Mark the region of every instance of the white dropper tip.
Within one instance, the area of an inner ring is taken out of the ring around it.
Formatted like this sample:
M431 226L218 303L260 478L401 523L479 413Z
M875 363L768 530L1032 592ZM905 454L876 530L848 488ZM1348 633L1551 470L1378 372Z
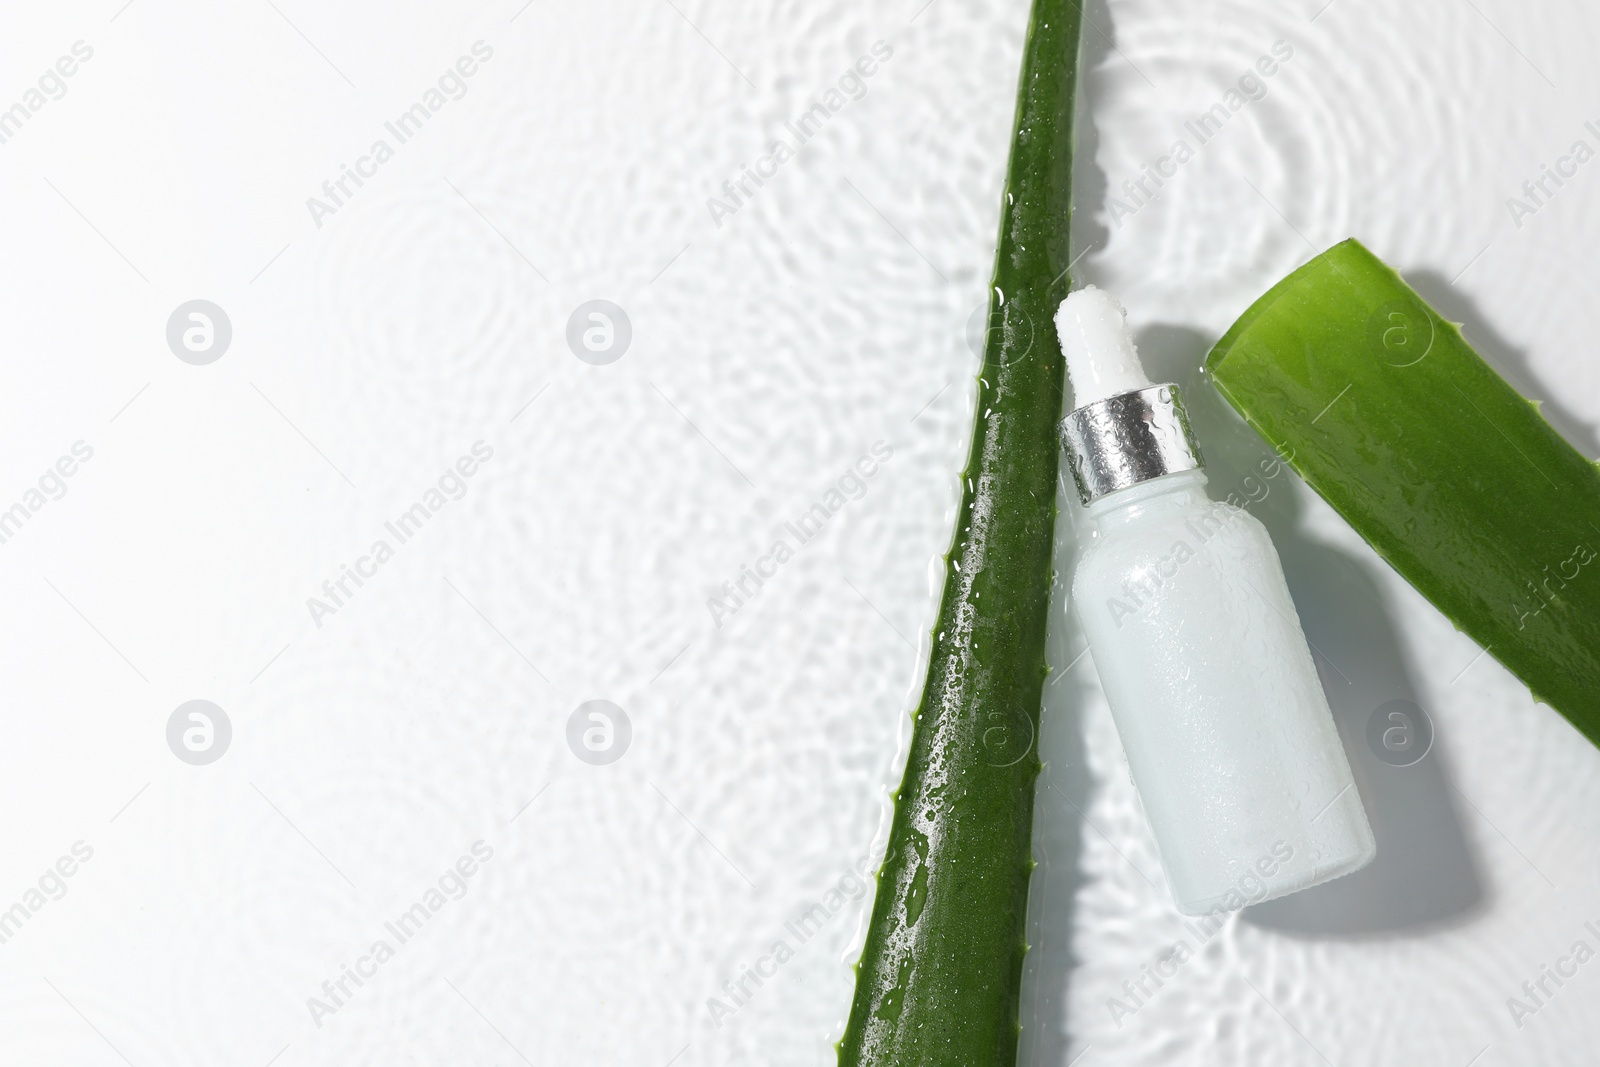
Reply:
M1125 311L1115 298L1103 290L1089 286L1068 295L1058 308L1055 319L1060 344L1065 357L1076 408L1116 395L1149 387L1153 384L1145 374L1126 323Z

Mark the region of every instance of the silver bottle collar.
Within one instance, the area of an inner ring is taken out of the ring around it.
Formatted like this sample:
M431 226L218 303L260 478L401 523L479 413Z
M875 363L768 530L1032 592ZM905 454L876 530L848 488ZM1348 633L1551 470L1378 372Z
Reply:
M1202 468L1204 463L1176 384L1166 383L1112 396L1073 410L1060 423L1062 442L1080 499L1086 505L1099 497L1163 475Z

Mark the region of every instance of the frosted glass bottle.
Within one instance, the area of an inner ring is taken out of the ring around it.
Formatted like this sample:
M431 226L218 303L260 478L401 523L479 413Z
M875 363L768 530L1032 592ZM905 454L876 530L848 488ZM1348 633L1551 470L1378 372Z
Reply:
M1374 841L1276 555L1265 528L1247 511L1206 498L1204 472L1193 470L1166 475L1099 498L1088 505L1090 536L1073 576L1072 596L1179 910L1197 915L1278 897L1354 871L1375 857Z
M1304 889L1358 869L1375 857L1375 842L1267 529L1245 510L1212 500L1175 386L1152 386L1143 376L1116 303L1092 288L1070 296L1058 320L1080 406L1063 422L1069 458L1086 504L1086 537L1072 581L1072 603L1085 634L1178 909L1192 915L1235 909Z

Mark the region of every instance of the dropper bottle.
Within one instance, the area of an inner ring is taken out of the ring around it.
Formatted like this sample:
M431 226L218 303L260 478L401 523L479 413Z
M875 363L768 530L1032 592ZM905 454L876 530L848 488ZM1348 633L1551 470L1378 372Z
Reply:
M1142 368L1120 303L1090 286L1070 294L1057 311L1056 324L1077 406L1062 421L1063 445L1085 513L1087 533L1072 581L1072 597L1178 908L1189 916L1228 911L1305 889L1358 869L1375 857L1375 843L1275 550L1263 525L1241 508L1208 499L1202 460L1176 385L1151 383Z

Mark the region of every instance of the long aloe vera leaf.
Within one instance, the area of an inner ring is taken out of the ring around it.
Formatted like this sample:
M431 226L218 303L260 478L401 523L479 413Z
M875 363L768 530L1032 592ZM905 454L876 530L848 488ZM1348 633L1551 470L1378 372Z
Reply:
M1600 473L1468 345L1457 328L1432 310L1393 270L1352 239L1314 258L1268 291L1229 329L1207 358L1206 371L1226 398L1387 561L1439 609L1590 740L1600 745Z
M928 669L857 977L854 1001L838 1054L842 1067L1011 1067L1016 1053L1035 781L1040 768L1035 743L1046 665L1044 648L1050 585L1063 372L1052 314L1067 290L1072 132L1081 11L1073 0L1034 0L1024 54L993 280L988 338L978 385L977 417Z

